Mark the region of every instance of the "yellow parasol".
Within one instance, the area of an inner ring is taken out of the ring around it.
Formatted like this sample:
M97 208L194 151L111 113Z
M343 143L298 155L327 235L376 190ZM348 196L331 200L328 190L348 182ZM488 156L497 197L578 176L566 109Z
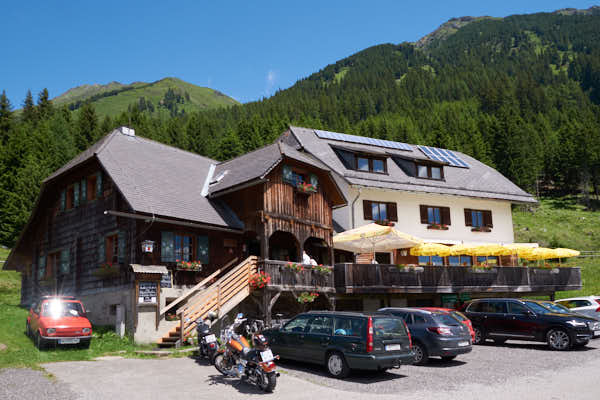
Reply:
M466 253L475 256L505 256L514 254L513 251L503 246L496 244L489 244L485 245L476 246L472 247L470 253Z
M529 260L542 260L547 259L556 258L554 251L552 249L540 247L532 248L525 252L519 257Z
M423 243L410 249L410 254L413 256L440 256L442 257L450 255L450 248L451 247L436 243Z
M449 247L449 255L452 256L466 255L470 255L470 252L473 251L473 250L475 246L473 245L458 244L453 246Z
M557 249L553 249L555 257L556 258L565 258L576 257L580 255L580 251L564 248L555 248Z
M409 248L422 243L421 239L399 231L392 227L372 223L367 225L340 233L333 237L334 248L348 251L356 253L362 253L382 251L389 251L401 248Z
M507 244L502 247L504 247L511 251L510 255L515 254L519 257L524 258L522 257L534 248L523 244L519 244L513 243L511 244Z

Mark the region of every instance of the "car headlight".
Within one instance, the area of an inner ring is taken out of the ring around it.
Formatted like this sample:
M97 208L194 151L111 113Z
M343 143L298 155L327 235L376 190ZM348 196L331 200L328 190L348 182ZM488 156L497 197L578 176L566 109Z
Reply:
M87 334L90 332L90 328L83 328L82 331L82 333Z
M54 334L56 331L56 329L54 328L49 328L46 330L47 334Z
M569 324L574 327L584 327L588 325L584 322L579 321L575 320L568 320L570 321L565 321Z

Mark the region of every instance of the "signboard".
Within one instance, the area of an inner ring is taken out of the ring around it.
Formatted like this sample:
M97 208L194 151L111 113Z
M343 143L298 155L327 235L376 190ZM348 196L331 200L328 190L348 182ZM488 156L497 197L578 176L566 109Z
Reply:
M140 304L157 304L158 282L147 282L141 281L140 283L139 281L138 302Z
M160 284L161 288L171 288L172 286L171 271L166 272L168 273L162 274Z

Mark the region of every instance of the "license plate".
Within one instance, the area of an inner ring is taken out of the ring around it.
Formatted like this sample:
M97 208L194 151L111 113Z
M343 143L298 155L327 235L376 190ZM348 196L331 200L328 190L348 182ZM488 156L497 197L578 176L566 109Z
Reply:
M386 345L385 348L386 351L396 351L401 350L401 345L399 344L394 344L390 345Z
M63 339L59 339L58 342L60 344L77 344L81 341L80 340L79 338L67 338Z
M275 358L274 357L271 350L267 350L260 353L262 361L265 362L271 361Z
M596 330L595 332L594 330L594 336L600 336L600 330Z
M216 341L217 340L215 335L213 334L205 336L205 340L207 343L211 343Z
M459 342L458 345L460 347L464 347L469 345L469 342L465 341L463 342Z

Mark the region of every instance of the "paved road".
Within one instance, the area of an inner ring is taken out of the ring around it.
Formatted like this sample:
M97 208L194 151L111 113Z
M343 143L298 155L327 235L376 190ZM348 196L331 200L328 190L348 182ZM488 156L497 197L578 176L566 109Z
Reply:
M433 359L430 365L422 367L410 366L385 374L358 373L343 381L328 378L318 366L287 362L281 364L282 373L274 395L263 394L253 387L237 380L223 377L212 367L190 358L159 360L124 359L118 358L87 362L69 362L45 364L44 368L56 377L58 383L82 400L117 399L145 400L179 398L226 400L266 397L280 399L340 399L349 400L371 398L380 400L403 399L408 400L439 397L446 399L476 400L497 400L511 398L526 399L600 399L600 384L597 379L600 368L600 342L582 350L567 352L547 351L543 345L524 344L477 346L472 353L462 356L457 361L446 363ZM0 388L0 398L4 398ZM0 384L3 376L0 372Z

